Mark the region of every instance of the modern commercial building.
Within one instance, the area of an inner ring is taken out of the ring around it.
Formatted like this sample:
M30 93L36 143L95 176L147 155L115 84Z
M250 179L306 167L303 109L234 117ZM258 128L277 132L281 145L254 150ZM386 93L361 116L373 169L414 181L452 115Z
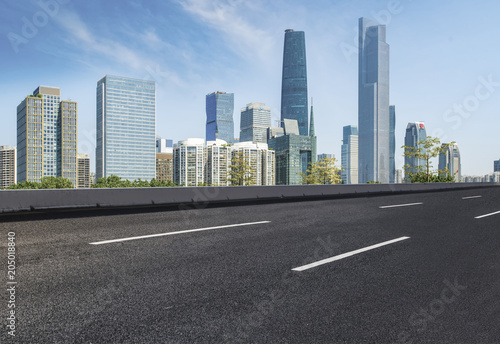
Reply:
M214 141L208 141L205 150L205 159L204 163L205 181L206 185L221 186L231 185L228 179L228 173L230 169L232 154L231 146L226 143L228 142L221 140Z
M268 144L262 143L241 142L234 144L231 148L233 156L241 151L244 158L252 169L250 175L253 185L275 185L276 172L275 171L275 152L268 149Z
M91 184L90 167L90 159L88 155L89 154L77 154L78 175L77 188L90 188Z
M281 105L281 120L288 119L296 120L298 124L300 136L309 136L308 115L307 75L305 36L304 31L296 31L289 29L285 31L283 61L282 82Z
M391 130L389 102L389 46L386 42L386 26L378 24L365 18L359 18L359 25L358 108L359 152L359 183L365 183L369 181L377 181L383 183L389 183L391 170L390 134Z
M396 184L400 184L403 183L404 177L403 170L399 169L398 168L395 172L395 182Z
M494 162L494 172L500 172L500 159L495 161Z
M409 147L413 147L415 150L420 149L423 154L425 151L423 145L418 143L423 140L427 137L426 131L425 124L421 122L415 122L411 123L408 123L406 131L405 140L405 146ZM405 156L405 164L406 180L408 180L407 175L408 172L414 173L425 170L426 161L418 158Z
M201 138L188 138L187 140L181 141L174 145L173 149L174 183L186 186L195 186L204 183L204 147L205 141Z
M317 161L327 158L328 159L335 158L335 155L333 154L321 153L323 154L318 154L317 157Z
M96 174L97 178L115 175L132 181L137 179L150 180L156 177L156 139L155 135L156 119L156 105L155 82L116 76L107 75L97 82L97 110Z
M69 178L76 187L77 183L77 103L72 101L61 101L60 89L55 87L39 86L35 91L21 102L17 109L17 145L18 153L17 170L19 182L28 181L39 182L42 177L51 176Z
M342 180L344 184L358 184L358 130L357 126L350 125L343 127L343 143L341 149L342 156L341 157L341 161L342 169L341 174Z
M4 146L0 146L0 189L6 188L12 185L17 183L17 166L16 168L17 160L17 151L16 147L12 148L11 146L6 145Z
M173 140L165 139L161 139L158 135L156 138L156 153L168 153L172 154L173 152Z
M207 118L206 125L206 141L215 141L216 139L220 139L232 144L234 141L234 123L233 119L234 105L234 93L219 92L215 92L210 94L206 95L206 114Z
M441 148L445 148L444 154L440 154L439 159L439 163L438 168L441 172L448 168L449 173L455 176L455 182L461 182L461 161L459 148L457 144L451 145L443 143Z
M396 135L395 137L396 118L395 105L389 105L389 117L390 115L389 121L390 125L389 138L390 145L389 150L389 154L390 161L389 165L390 169L389 174L389 183L395 183L396 171L395 153L396 151Z
M158 181L169 182L173 182L173 147L171 153L156 153L156 175L155 179Z
M311 163L314 164L317 162L317 138L315 135L314 116L313 101L311 98L311 107L310 120L310 124L309 135L311 139Z
M256 143L267 143L267 131L268 127L271 127L271 109L263 103L249 103L246 107L241 109L240 134L239 142L244 142L248 141Z

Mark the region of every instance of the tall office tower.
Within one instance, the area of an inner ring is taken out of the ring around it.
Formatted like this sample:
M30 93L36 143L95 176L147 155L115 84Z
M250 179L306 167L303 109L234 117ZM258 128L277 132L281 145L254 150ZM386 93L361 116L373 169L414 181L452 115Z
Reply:
M228 174L231 163L231 148L226 141L220 140L208 141L205 149L205 166L204 171L206 184L216 186L225 186L230 185L228 178Z
M156 180L166 182L173 182L173 147L171 152L164 152L156 153Z
M132 181L136 179L150 180L156 177L155 151L156 139L155 135L156 117L155 106L156 101L155 90L155 82L116 76L106 75L97 82L97 109L96 178L107 177L113 174Z
M243 142L250 141L256 143L267 143L267 128L271 126L271 111L269 107L262 103L249 103L246 107L241 109L240 134L239 142Z
M288 119L296 120L298 123L300 135L308 136L308 107L307 84L306 49L305 44L305 33L302 31L296 31L289 29L285 31L283 63L282 82L281 107L281 120Z
M461 182L461 162L460 153L458 145L450 145L446 148L447 144L443 143L442 148L445 148L445 152L439 156L439 160L438 169L444 171L446 167L450 173L455 176L455 182Z
M78 175L77 182L77 188L90 188L91 184L90 175L90 159L88 155L89 154L77 154Z
M317 162L317 138L315 135L314 118L313 101L311 98L311 105L310 124L309 135L311 139L311 163L313 164ZM304 160L305 156L303 156Z
M310 136L299 135L298 125L296 120L284 119L284 135L271 137L268 142L269 148L275 150L276 170L276 185L296 185L301 183L302 179L300 173L304 172L312 161L312 144Z
M16 147L13 148L7 145L5 146L0 146L0 189L9 187L9 186L17 183L17 170L16 166L17 156L17 151Z
M342 154L341 160L342 170L341 174L342 180L344 184L358 184L358 130L357 126L348 125L343 127L343 143L341 148Z
M359 25L358 106L359 152L359 183L365 183L369 181L377 181L383 183L390 183L390 125L389 102L389 46L386 42L386 26L378 24L365 18L359 18Z
M395 129L396 123L396 119L395 106L390 104L389 111L389 118L390 128L389 135L390 145L389 152L390 162L390 166L389 183L395 183L396 171L395 157L396 145Z
M77 181L77 103L70 101L60 101L60 88L40 86L31 95L27 97L18 105L17 112L18 171L18 182L29 181L39 182L42 177L51 176L69 178L76 187Z
M494 163L494 172L500 172L500 158L499 160L495 160Z
M233 120L234 102L234 93L216 92L210 94L206 95L206 113L207 117L206 128L206 141L214 141L217 139L223 140L230 144L234 143L234 124Z
M158 135L156 138L156 153L168 153L172 154L173 152L173 140L165 139L161 139Z
M335 158L335 155L333 154L321 153L323 154L318 154L317 157L317 161L327 158L328 159Z
M241 142L233 145L232 150L233 156L239 152L242 152L244 160L248 162L252 170L250 176L254 185L275 185L275 152L268 149L268 145L265 143L261 143Z
M424 149L423 145L419 145L418 142L422 141L427 137L426 130L424 123L420 122L415 122L411 123L408 123L406 131L405 140L405 146ZM425 170L426 161L425 160L412 157L405 157L405 164L406 172L410 172L414 173ZM408 180L408 176L406 176L406 180Z
M186 186L196 186L200 183L204 183L204 147L205 141L201 138L188 138L187 140L179 142L173 146L174 174L174 183Z

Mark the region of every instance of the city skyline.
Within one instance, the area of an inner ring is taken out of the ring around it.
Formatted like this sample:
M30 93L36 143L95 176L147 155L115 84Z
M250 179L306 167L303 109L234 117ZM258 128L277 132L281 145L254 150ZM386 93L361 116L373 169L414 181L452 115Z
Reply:
M364 16L387 25L387 40L391 45L391 103L398 107L396 130L396 169L401 169L404 163L402 152L405 125L411 120L425 121L430 136L440 136L442 142L455 141L460 146L463 175L483 175L492 172L492 161L498 159L500 151L482 149L473 137L481 133L486 147L497 147L493 128L500 122L497 115L500 101L494 94L498 91L500 78L496 64L498 53L492 42L499 32L494 13L499 4L484 0L480 6L461 1L454 5L425 2L416 3L376 1L361 1L332 5L325 1L304 5L292 0L284 10L280 2L224 1L217 4L195 0L165 3L153 2L144 7L130 0L115 8L115 2L62 3L47 12L35 2L30 6L8 2L1 16L3 21L1 50L3 83L0 90L5 97L4 126L0 129L1 145L16 146L15 129L15 107L34 85L53 85L64 90L62 101L69 97L79 105L79 131L78 153L88 153L94 166L95 132L95 82L106 73L153 80L158 83L158 106L157 135L177 141L190 137L203 137L205 120L204 96L215 89L231 90L235 95L235 109L251 102L261 102L271 107L273 124L280 119L280 87L283 41L283 31L291 27L305 32L307 38L309 95L315 98L318 150L340 155L343 126L357 122L357 70L356 25L358 18ZM475 22L475 26L466 28L450 24L458 21ZM47 18L46 23L32 20L41 10ZM24 18L35 30L23 32ZM239 127L239 116L235 116L235 128ZM32 63L33 53L37 55L37 64ZM298 21L296 11L304 14ZM420 27L425 19L426 28Z

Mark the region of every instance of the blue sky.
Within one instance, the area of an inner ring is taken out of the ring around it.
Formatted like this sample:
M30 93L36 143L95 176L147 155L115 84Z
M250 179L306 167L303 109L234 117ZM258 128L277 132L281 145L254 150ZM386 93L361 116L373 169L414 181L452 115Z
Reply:
M497 0L465 1L358 0L346 1L322 0L179 0L151 1L4 0L0 15L0 80L1 110L0 145L16 145L16 108L23 98L40 85L61 87L62 98L77 101L79 105L79 153L89 153L94 170L95 129L95 90L97 81L106 74L148 79L157 81L157 135L177 141L205 135L205 95L214 91L234 92L235 96L235 136L239 136L240 109L250 102L263 102L271 107L273 121L279 119L283 39L285 28L306 31L309 97L314 97L315 119L319 153L334 153L339 160L343 125L357 125L357 56L355 43L358 18L364 16L387 25L387 41L391 48L391 104L396 105L397 169L404 164L402 146L407 122L424 121L429 135L441 137L442 141L457 141L462 155L462 174L484 175L493 171L493 161L500 158L499 130L500 126L500 59L498 15L500 4Z

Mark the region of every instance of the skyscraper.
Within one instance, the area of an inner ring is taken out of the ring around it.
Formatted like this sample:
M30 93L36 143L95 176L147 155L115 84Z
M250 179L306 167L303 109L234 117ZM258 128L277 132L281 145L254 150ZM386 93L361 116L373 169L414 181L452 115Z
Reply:
M348 125L343 127L343 143L341 148L342 152L341 160L342 170L341 174L342 180L344 184L358 184L358 131L357 126Z
M426 130L424 123L420 122L414 122L412 123L408 123L406 131L405 140L405 146L409 147L413 147L416 149L424 149L423 145L417 143L421 141L427 137ZM412 157L405 157L405 164L406 172L410 172L415 173L424 170L426 162L425 160ZM406 179L408 180L407 176L406 174Z
M16 165L17 155L17 151L16 147L13 148L9 146L0 146L0 189L9 187L9 186L17 183L17 170Z
M223 140L230 144L234 143L234 124L233 120L234 104L234 93L216 92L210 94L206 95L206 114L207 118L206 125L206 141L214 141L217 139Z
M174 183L186 186L196 186L200 183L204 183L204 147L205 141L201 138L189 138L184 141L180 141L176 144L174 144L173 153Z
M240 134L239 142L243 142L250 141L256 143L267 143L267 128L271 126L271 111L269 107L262 103L249 103L246 107L241 109Z
M317 137L315 136L314 115L313 102L311 99L311 105L310 124L309 135L311 139L311 163L313 164L317 162ZM303 160L305 157L304 155Z
M288 119L297 120L299 128L299 135L308 136L308 107L307 84L306 49L305 44L305 33L302 31L296 31L289 29L285 31L282 79L281 110L281 120Z
M457 144L449 145L443 142L442 148L446 148L444 154L440 154L439 158L439 162L438 169L442 171L446 169L453 175L455 176L455 182L461 182L461 163L460 152Z
M389 46L386 42L386 26L378 24L365 18L359 18L359 25L358 106L359 152L359 183L365 183L369 181L377 181L383 183L389 183L391 170L390 137L389 88Z
M494 163L494 172L500 172L500 158L499 160L495 160Z
M39 86L35 91L21 102L17 109L17 140L18 156L17 160L18 170L18 182L28 181L39 182L41 178L51 176L69 178L75 187L77 183L77 103L72 101L61 101L60 89L55 87Z
M91 184L90 177L90 160L88 154L78 154L77 156L78 168L78 177L77 188L90 188Z
M389 118L390 126L389 136L390 144L389 154L390 158L390 166L389 183L395 183L396 173L395 155L396 147L396 140L395 133L396 119L395 106L390 104L389 110L390 120Z
M113 174L125 179L132 180L138 179L149 180L155 178L156 170L156 161L155 153L156 149L155 82L116 76L107 75L97 82L97 111L96 178L107 177Z

